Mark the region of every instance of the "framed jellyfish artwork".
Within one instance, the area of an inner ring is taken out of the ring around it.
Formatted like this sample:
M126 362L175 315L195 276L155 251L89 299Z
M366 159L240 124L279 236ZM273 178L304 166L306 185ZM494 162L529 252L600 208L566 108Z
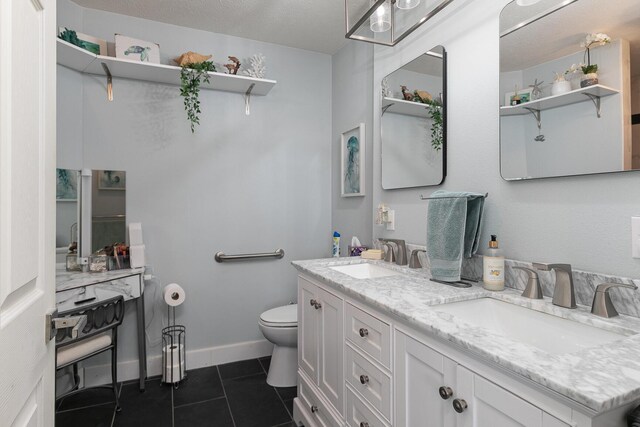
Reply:
M365 124L361 122L358 126L342 133L341 138L341 196L346 197L365 196L365 163L366 159L365 152Z

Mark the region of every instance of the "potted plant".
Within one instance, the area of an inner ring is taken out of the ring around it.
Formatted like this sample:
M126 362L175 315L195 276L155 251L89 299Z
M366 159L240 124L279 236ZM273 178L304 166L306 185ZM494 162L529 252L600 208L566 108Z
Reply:
M566 72L564 73L555 73L554 81L551 88L551 95L553 96L558 95L569 92L572 90L571 86L571 82L566 80L565 76Z
M591 64L590 59L590 49L595 47L604 45L610 43L611 40L609 36L603 33L591 33L586 36L585 41L580 45L585 49L586 65L581 66L584 75L581 80L580 85L582 88L598 84L598 64Z

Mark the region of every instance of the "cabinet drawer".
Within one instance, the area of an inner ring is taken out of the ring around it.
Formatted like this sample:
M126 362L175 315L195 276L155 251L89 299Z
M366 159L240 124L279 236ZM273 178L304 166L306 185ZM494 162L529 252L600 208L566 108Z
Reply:
M346 348L346 381L363 397L389 421L391 418L391 400L392 386L390 377L371 362L347 345Z
M389 427L389 424L380 418L347 386L346 398L347 402L347 408L346 412L347 416L347 426L352 427Z
M342 425L338 417L335 416L331 410L329 404L324 401L324 399L319 396L317 388L308 382L307 378L299 372L299 378L298 395L303 405L309 413L313 421L320 427L341 427Z
M391 329L390 325L375 317L355 307L350 304L346 304L346 328L345 337L357 347L369 355L384 366L390 369L391 351Z
M59 312L63 312L112 298L122 294L125 300L124 301L140 297L142 293L141 276L138 274L107 282L92 284L87 286L56 292L56 307ZM76 304L77 301L83 301L87 301L81 304Z

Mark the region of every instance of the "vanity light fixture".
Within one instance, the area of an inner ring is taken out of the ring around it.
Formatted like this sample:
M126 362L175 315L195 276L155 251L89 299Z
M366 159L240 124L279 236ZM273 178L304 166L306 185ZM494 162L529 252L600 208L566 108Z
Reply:
M345 24L346 38L389 46L394 46L405 38L420 26L438 13L454 0L345 0Z

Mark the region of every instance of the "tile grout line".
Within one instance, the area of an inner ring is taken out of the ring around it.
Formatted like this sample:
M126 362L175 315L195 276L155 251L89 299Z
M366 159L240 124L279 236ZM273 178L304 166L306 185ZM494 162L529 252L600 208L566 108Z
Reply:
M216 368L223 391L224 397L228 407L230 416L232 421L233 427L236 427L236 425L230 405L229 400L227 396L226 391L220 372L219 365L216 365Z
M288 413L291 418L292 422L293 420L293 416L291 412L289 410L278 390L276 387L273 387L274 391L275 389L276 394L284 407L286 412ZM258 359L259 364L261 365L264 372L264 373L268 375L268 373L265 367L260 359ZM281 426L279 425L277 426L273 426L276 427Z
M204 403L211 402L217 400L224 399L227 397L223 395L215 398L207 399L199 401L184 403L176 406L174 402L174 408L177 409L183 408L189 406Z

